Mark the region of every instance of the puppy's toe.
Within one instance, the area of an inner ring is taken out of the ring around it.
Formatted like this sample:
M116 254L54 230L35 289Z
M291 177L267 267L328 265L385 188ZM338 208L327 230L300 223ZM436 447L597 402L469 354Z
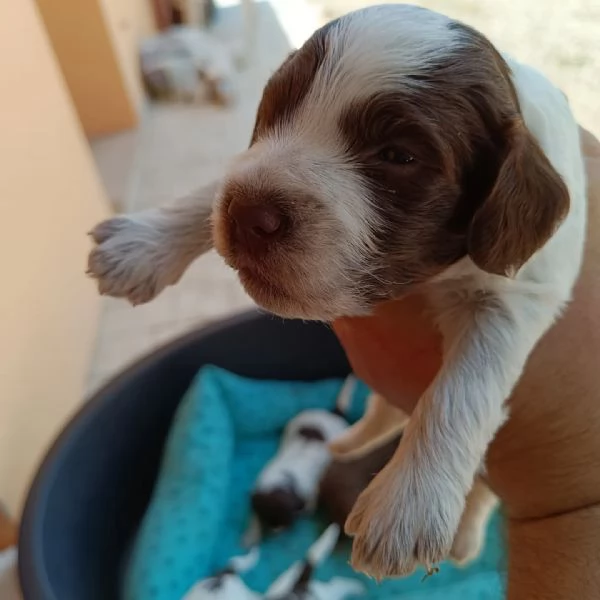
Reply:
M89 233L90 236L96 244L101 244L121 231L125 229L131 224L127 217L113 217L115 218L108 219L96 225Z
M173 275L169 258L169 251L156 235L153 229L126 217L120 217L100 223L90 234L97 244L90 253L88 259L88 275L97 280L99 292L110 296L129 299L134 305L147 302L156 296L158 292L170 282L169 277Z
M156 285L149 273L140 277L140 272L136 273L135 268L118 254L101 246L91 251L88 260L88 274L97 280L98 289L100 294L120 298L126 298L133 304L139 304L150 301L156 294Z

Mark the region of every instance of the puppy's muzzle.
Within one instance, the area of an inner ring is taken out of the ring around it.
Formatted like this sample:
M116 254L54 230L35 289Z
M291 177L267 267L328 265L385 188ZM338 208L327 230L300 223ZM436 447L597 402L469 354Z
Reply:
M277 205L268 203L248 204L238 200L232 200L229 204L227 211L230 225L230 238L237 251L248 252L254 255L259 255L265 252L277 242L282 239L288 227L288 221L283 212Z

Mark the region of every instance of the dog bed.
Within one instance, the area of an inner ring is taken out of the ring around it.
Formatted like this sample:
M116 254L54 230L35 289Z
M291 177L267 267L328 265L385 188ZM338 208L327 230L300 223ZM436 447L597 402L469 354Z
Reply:
M200 371L178 408L167 441L160 471L153 495L133 546L130 559L125 571L123 595L125 600L180 600L193 584L221 569L231 557L246 552L241 543L250 519L250 493L260 469L276 453L282 429L298 412L313 408L332 409L342 385L342 380L325 380L311 383L250 380L208 365ZM365 597L381 600L401 598L405 600L498 600L504 596L504 557L499 514L491 520L486 547L477 561L464 570L444 562L439 573L423 580L423 571L408 578L378 584L354 573L348 564L350 544L340 548L317 570L316 579L328 579L334 576L359 577L367 586ZM315 517L302 519L290 530L270 537L261 544L260 562L244 578L251 589L262 593L276 577L302 556L325 525ZM362 415L368 393L367 387L360 383L355 390L348 416L352 422Z

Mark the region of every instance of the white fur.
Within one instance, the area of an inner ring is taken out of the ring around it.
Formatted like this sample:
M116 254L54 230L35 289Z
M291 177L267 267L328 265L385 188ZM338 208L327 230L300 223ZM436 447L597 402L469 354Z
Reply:
M255 487L256 491L267 492L282 486L290 476L294 479L295 490L306 503L309 509L314 508L317 499L321 477L331 461L331 454L327 444L334 439L346 429L348 425L345 419L328 411L315 409L302 412L287 424L277 455L264 467L259 476ZM316 440L308 440L297 434L303 426L317 427L323 434L325 438L323 442Z
M336 577L326 582L311 580L306 595L302 595L292 592L305 563L309 563L316 569L333 551L339 538L340 530L338 525L332 524L320 536L309 549L303 562L298 562L293 565L285 572L270 586L265 595L265 600L343 600L349 596L358 596L364 592L364 586L355 579L342 578Z
M97 245L88 257L88 273L98 281L98 288L101 294L127 298L133 305L147 302L156 296L166 287L177 283L185 271L194 260L212 247L212 236L210 220L214 200L220 181L206 186L196 192L169 204L128 216L119 216L100 223L89 234Z
M260 554L258 548L253 548L244 556L233 557L229 562L228 566L234 572L224 575L219 581L219 585L215 586L216 577L210 577L200 581L193 586L185 595L182 600L258 600L262 597L248 588L240 576L254 568L259 560Z

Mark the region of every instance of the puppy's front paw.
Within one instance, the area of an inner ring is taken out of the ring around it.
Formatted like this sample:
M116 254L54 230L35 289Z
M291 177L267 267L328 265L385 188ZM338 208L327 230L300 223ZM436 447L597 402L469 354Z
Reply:
M359 497L346 523L346 533L354 537L351 565L356 569L379 580L384 578L409 575L420 564L429 569L446 558L450 550L464 505L464 499L456 495L455 490L447 490L442 486L436 486L433 480L409 466L403 469L390 462Z
M89 234L97 245L90 253L88 260L88 274L97 280L100 293L116 297L127 298L133 305L147 302L154 298L163 288L176 282L186 267L179 264L177 251L157 228L153 227L151 223L141 218L122 216L102 221Z

